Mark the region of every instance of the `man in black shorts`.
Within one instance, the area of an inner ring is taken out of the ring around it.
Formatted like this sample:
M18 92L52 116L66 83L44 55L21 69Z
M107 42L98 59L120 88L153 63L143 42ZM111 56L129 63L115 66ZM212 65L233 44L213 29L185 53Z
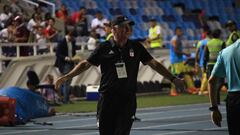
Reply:
M136 101L137 79L138 71L140 62L144 64L144 65L148 65L166 78L173 82L180 90L184 90L184 81L177 78L168 71L164 66L154 59L140 43L136 41L129 40L129 25L133 25L135 23L129 20L125 17L119 17L112 21L113 40L107 41L100 44L92 53L87 59L81 62L71 71L67 74L57 80L56 87L58 90L63 82L74 77L90 68L92 66L100 66L102 75L99 90L100 95L99 106L99 129L100 135L129 135L132 126L133 120L136 110Z

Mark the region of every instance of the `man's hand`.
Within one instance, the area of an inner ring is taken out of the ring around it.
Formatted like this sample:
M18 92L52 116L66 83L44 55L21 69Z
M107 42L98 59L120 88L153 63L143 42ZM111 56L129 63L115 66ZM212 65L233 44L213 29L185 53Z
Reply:
M55 89L59 91L62 84L66 81L67 81L67 78L65 77L62 77L58 78L55 84Z
M65 57L65 61L69 61L67 62L71 61L71 58L70 57Z
M176 87L177 91L184 92L185 90L185 83L183 79L175 78L172 83L174 83L175 87Z
M217 109L218 110L214 110L211 114L212 121L216 126L221 127L222 116L219 110Z

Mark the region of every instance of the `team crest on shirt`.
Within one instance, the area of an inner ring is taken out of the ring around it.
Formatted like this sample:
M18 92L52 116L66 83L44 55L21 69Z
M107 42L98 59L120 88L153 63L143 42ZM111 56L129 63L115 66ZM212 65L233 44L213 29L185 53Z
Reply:
M134 50L132 49L129 50L129 55L130 57L134 57Z

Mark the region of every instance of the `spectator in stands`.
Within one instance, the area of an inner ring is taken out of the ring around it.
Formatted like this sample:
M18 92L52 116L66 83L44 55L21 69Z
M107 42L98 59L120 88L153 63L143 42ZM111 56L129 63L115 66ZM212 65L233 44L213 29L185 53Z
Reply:
M240 38L240 31L238 30L236 22L230 20L230 21L227 22L226 26L231 33L228 38L226 42L226 46L228 46L232 44L237 40Z
M49 52L49 46L47 44L47 39L44 34L43 31L43 27L39 26L37 29L36 36L35 34L36 38L35 36L36 41L38 44L38 52L37 50L38 54L44 54Z
M43 27L44 25L44 24L42 20L40 15L36 13L35 13L32 15L32 19L30 19L27 25L27 27L30 32L29 40L27 41L32 42L36 41L35 40L36 35L38 27Z
M28 41L29 33L29 32L23 21L23 18L21 16L17 16L14 18L14 22L13 23L15 28L14 33L15 39L14 37L14 42L21 43L26 42Z
M172 73L176 75L176 76L183 77L187 85L187 89L189 93L194 94L198 93L197 92L197 90L194 85L193 81L191 77L188 73L189 68L188 66L184 64L183 55L190 57L190 54L186 52L183 51L182 37L183 33L181 27L177 27L175 30L175 36L171 39L170 52L170 57L171 69ZM170 93L171 96L177 96L178 94L175 87L172 85Z
M0 28L5 28L7 23L7 22L12 15L12 14L10 10L10 6L8 5L4 5L3 7L3 11L0 15Z
M13 36L14 38L13 33L13 29L14 29L12 24L11 24L7 26L7 28L2 29L0 32L0 40L1 38L0 42L3 43L13 42ZM8 56L14 56L14 55L16 52L15 47L9 47L5 46L7 47L2 47L3 55ZM4 65L7 66L8 62Z
M41 8L41 6L38 6L34 8L34 13L32 14L38 14L36 15L40 16L41 20L42 19L44 18L44 14L42 13L44 13Z
M148 38L146 40L147 43L150 44L150 48L153 48L162 47L162 38L161 27L157 24L157 20L153 18L153 19L150 20L150 26Z
M49 18L48 21L46 28L43 30L44 32L45 37L47 38L48 42L52 42L56 41L57 36L58 32L58 30L54 27L55 23L55 19L53 18Z
M21 5L20 7L18 2L20 1L16 0L11 0L11 4L10 5L11 11L13 14L14 15L23 15L23 8L22 10Z
M95 50L96 46L97 48L98 39L99 39L98 35L95 31L91 31L89 39L87 43L87 46L88 50L92 51Z
M112 29L114 38L113 42L106 41L99 45L90 56L88 59L81 62L70 72L57 80L56 84L56 88L59 89L62 83L82 73L88 69L92 66L100 66L102 73L101 83L99 89L100 94L99 107L99 129L100 135L129 135L132 125L133 121L133 117L136 111L136 101L137 77L139 65L140 61L141 62L148 65L161 74L165 77L174 82L179 89L183 90L184 88L183 81L177 78L170 73L165 67L155 60L139 42L127 39L129 36L128 25L133 22L124 17L123 19L117 18L113 21L112 25Z
M98 33L100 37L101 38L105 39L106 37L106 32L104 30L104 23L109 23L109 21L105 18L104 18L102 13L101 11L97 11L95 17L97 17L93 19L91 23L91 25L92 31L96 31L97 35Z
M72 20L74 24L76 24L80 22L80 23L85 21L86 19L86 8L84 7L80 7L79 11L73 13L72 16Z
M60 8L56 13L56 17L64 21L65 25L68 19L68 12L66 7L64 7L66 6L62 4Z
M77 12L73 13L72 17L72 21L75 27L77 34L76 36L88 36L88 23L86 15L86 8L84 7L80 7L80 10Z
M68 73L74 68L74 64L73 57L75 56L76 52L76 48L75 41L73 35L73 31L68 31L66 36L65 37L59 44L57 47L56 56L57 57L56 59L55 66L58 67L59 70L62 75L64 75ZM71 80L67 80L63 85L63 91L64 99L64 103L70 103L69 99L70 89Z
M22 17L20 16L16 16L14 19L14 23L13 21L14 27L14 42L21 43L27 42L29 37L29 32L23 21ZM31 47L21 46L20 49L20 56L27 56L31 54L32 53L32 49Z
M0 42L5 43L12 42L13 40L13 30L14 28L12 24L9 25L5 28L0 31L0 40L1 38Z

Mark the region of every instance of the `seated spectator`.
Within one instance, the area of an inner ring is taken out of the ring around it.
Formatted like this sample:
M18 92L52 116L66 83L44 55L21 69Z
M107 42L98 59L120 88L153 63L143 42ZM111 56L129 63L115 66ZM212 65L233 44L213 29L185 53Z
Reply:
M97 11L95 16L97 17L93 19L91 23L92 32L93 31L97 31L95 32L101 36L99 37L105 39L106 33L104 30L104 23L109 23L109 21L105 18L103 16L101 11Z
M92 31L90 34L89 41L88 39L87 46L88 50L92 51L95 50L96 46L97 45L99 36L98 35L95 31Z
M8 20L12 15L11 10L10 12L10 7L8 5L4 5L3 7L3 11L0 15L0 26L1 28L5 28L6 26L6 24Z
M0 40L1 38L0 42L5 43L11 42L13 39L13 30L14 28L12 24L9 25L5 28L0 31Z
M43 30L45 36L49 42L53 42L56 41L56 37L58 33L57 29L54 27L55 23L55 19L54 18L50 18L48 21L47 27Z

